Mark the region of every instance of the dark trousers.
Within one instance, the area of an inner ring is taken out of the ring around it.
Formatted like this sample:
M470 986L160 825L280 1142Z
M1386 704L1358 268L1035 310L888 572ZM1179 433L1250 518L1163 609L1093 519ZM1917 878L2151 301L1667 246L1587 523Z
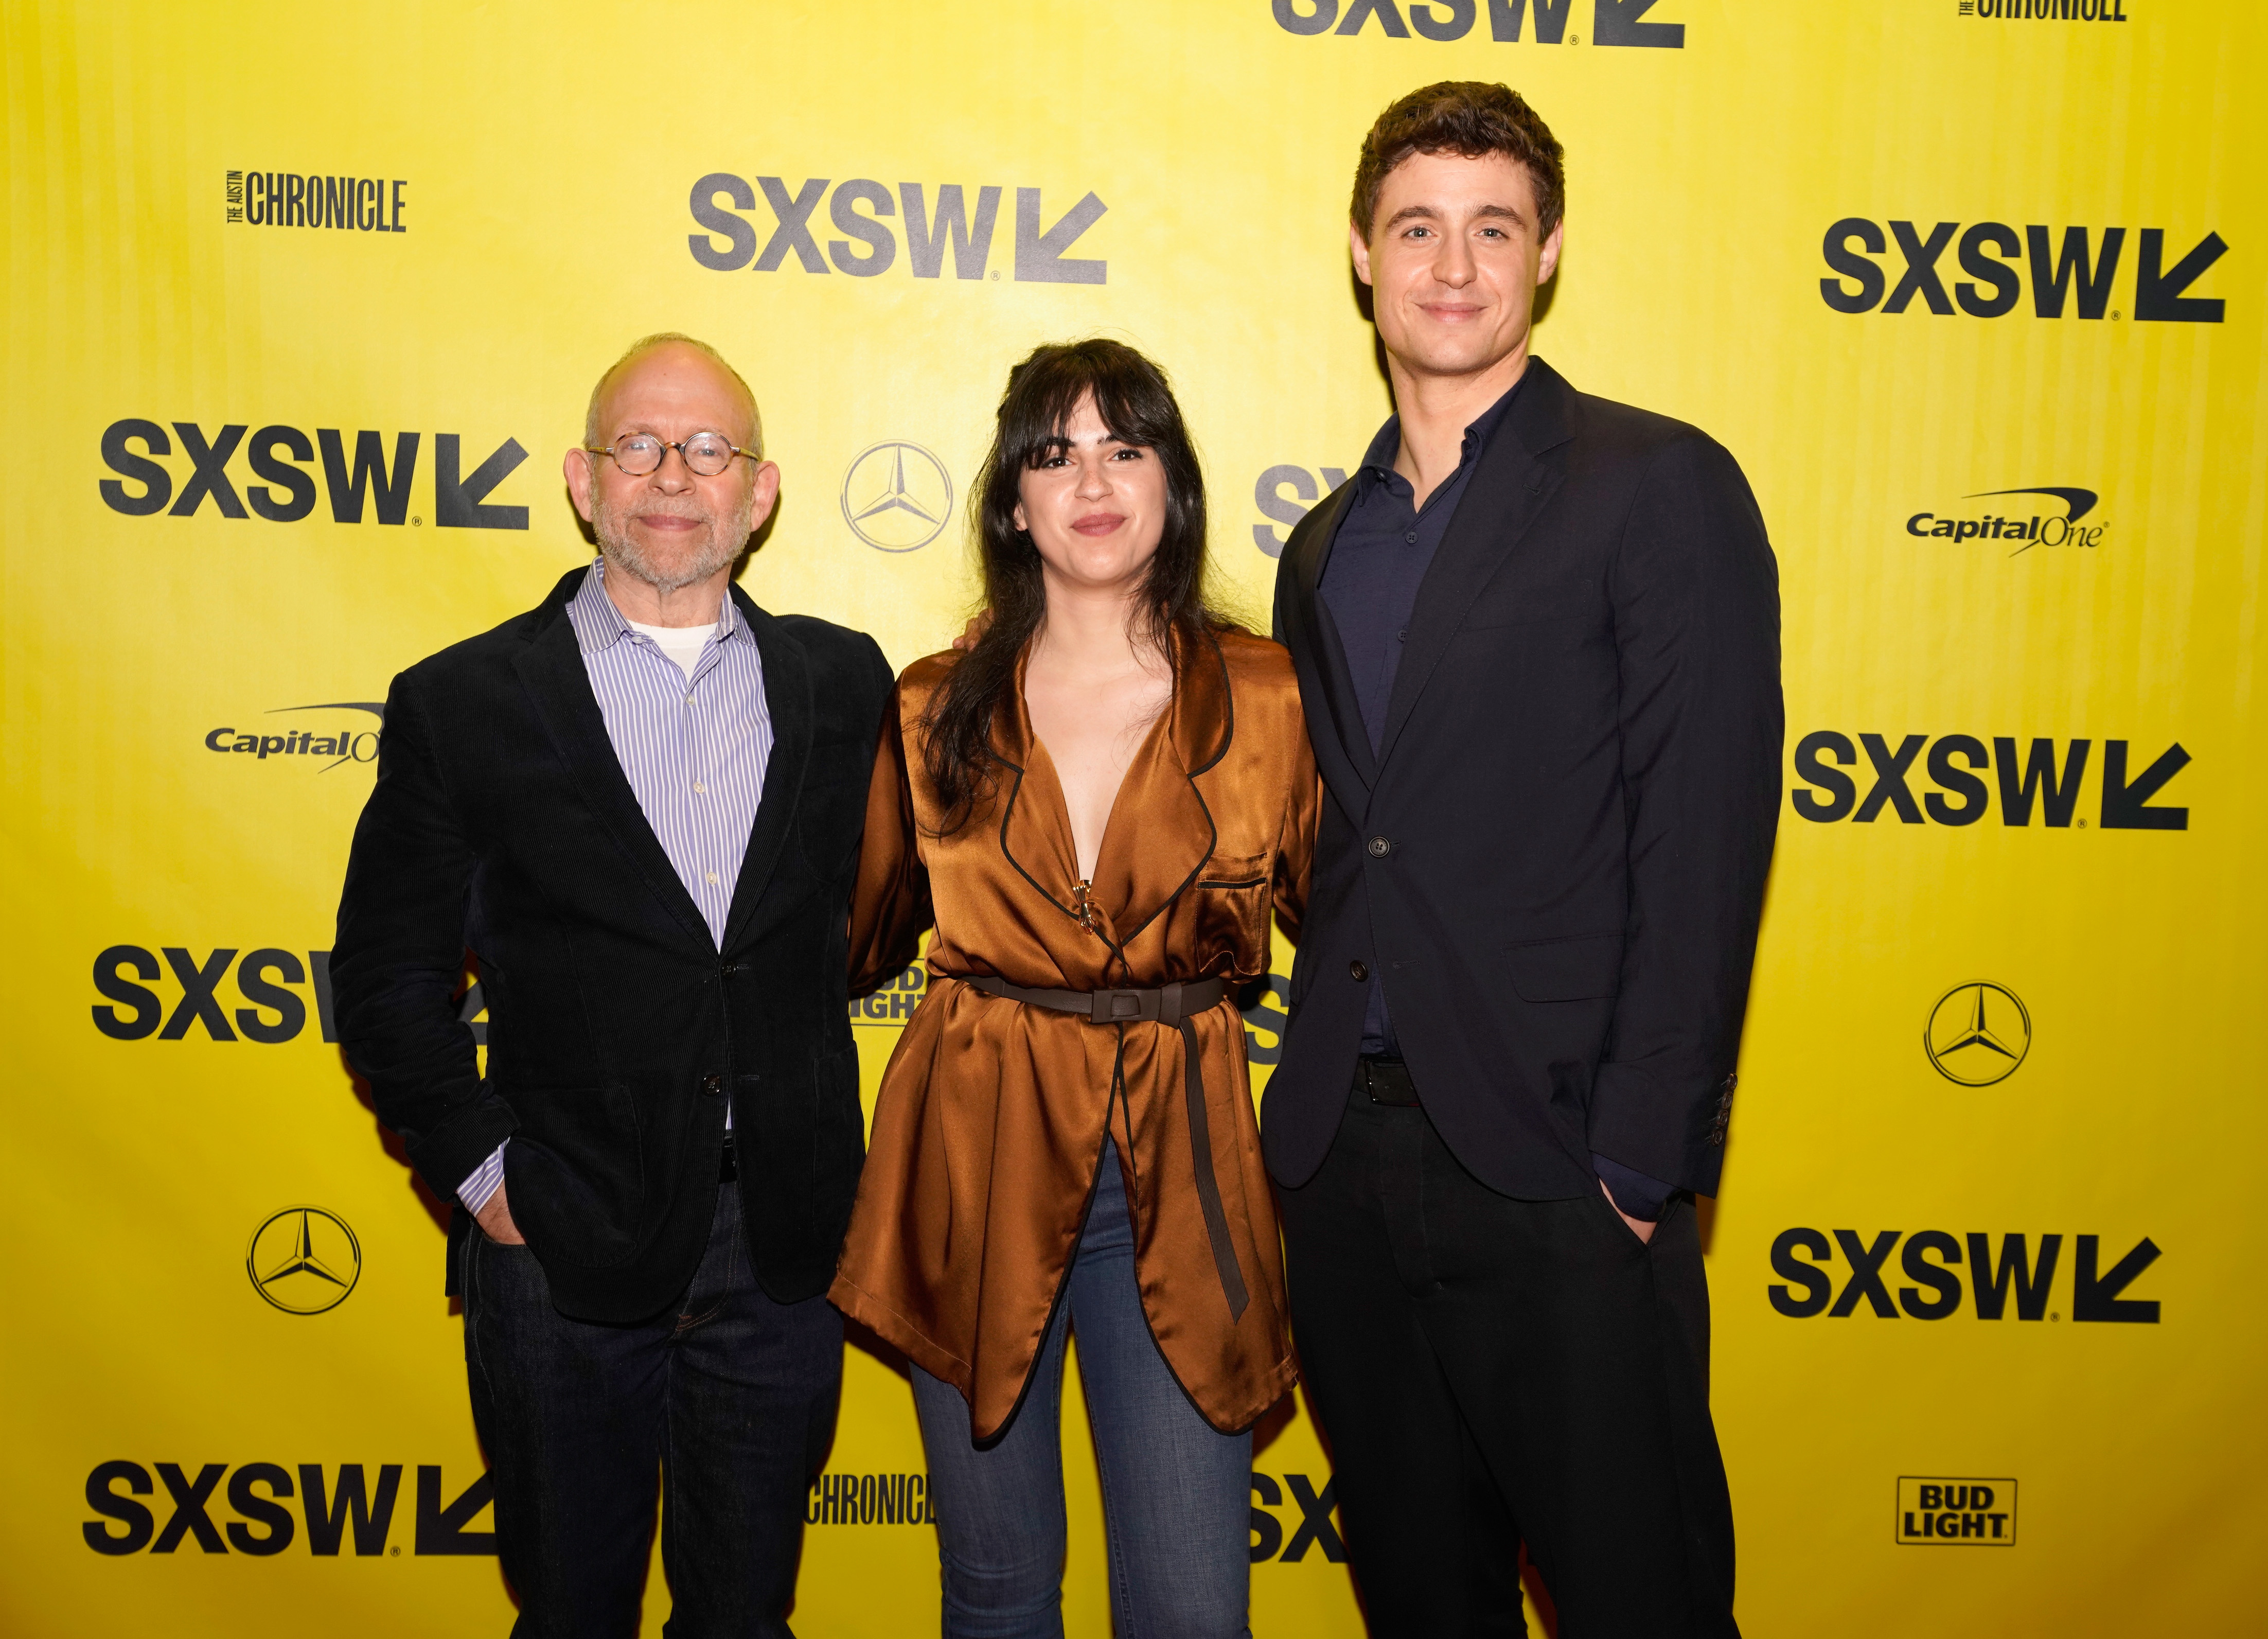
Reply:
M1708 1298L1692 1207L1681 1198L1643 1244L1599 1193L1557 1200L1519 1200L1493 1192L1461 1167L1420 1107L1374 1105L1358 1088L1322 1169L1302 1188L1280 1191L1293 1326L1306 1383L1331 1451L1349 1551L1373 1639L1440 1639L1522 1632L1515 1546L1522 1540L1557 1608L1562 1639L1738 1639L1731 1612L1734 1547L1729 1496L1707 1405Z
M637 1630L658 1491L663 1498L662 1554L674 1606L665 1631L673 1639L787 1635L810 1477L821 1467L833 1432L842 1375L842 1318L823 1297L783 1306L756 1286L743 1244L739 1185L723 1185L705 1257L683 1298L655 1319L627 1325L570 1319L554 1307L543 1270L526 1247L496 1244L475 1229L465 1251L465 1337L475 1425L492 1466L498 1554L520 1607L513 1639L627 1639Z

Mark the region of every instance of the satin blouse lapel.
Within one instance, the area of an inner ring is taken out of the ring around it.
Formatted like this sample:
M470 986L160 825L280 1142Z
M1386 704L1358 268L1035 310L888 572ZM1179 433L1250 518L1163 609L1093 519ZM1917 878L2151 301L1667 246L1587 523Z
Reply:
M1029 648L1015 670L1013 685L1005 710L996 715L992 735L993 752L1007 766L1001 777L1000 845L1012 867L1039 894L1075 922L1077 911L1069 899L1070 890L1077 879L1076 855L1065 801L1051 762L1032 729L1023 690Z
M1218 831L1194 779L1220 762L1233 735L1233 701L1224 658L1208 635L1193 643L1177 640L1174 692L1165 725L1153 725L1126 772L1098 853L1094 897L1110 913L1115 941L1123 948L1197 877L1213 850Z
M688 933L705 946L711 941L707 926L649 825L616 757L589 679L574 628L563 605L514 662L547 732L589 806L630 860L638 876Z

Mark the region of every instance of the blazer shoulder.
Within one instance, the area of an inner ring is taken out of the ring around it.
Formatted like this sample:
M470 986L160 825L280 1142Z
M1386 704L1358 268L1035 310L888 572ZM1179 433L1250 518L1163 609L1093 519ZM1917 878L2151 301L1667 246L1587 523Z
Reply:
M460 686L498 667L506 666L555 620L567 619L563 603L555 599L508 618L487 631L462 639L418 661L404 669L402 678L421 688Z
M1649 471L1677 480L1680 475L1742 476L1736 458L1717 439L1690 423L1609 399L1578 394L1578 439L1587 445L1593 460L1604 460L1635 474Z
M818 663L857 664L880 654L880 646L869 633L810 615L787 614L772 616L783 634L801 646Z

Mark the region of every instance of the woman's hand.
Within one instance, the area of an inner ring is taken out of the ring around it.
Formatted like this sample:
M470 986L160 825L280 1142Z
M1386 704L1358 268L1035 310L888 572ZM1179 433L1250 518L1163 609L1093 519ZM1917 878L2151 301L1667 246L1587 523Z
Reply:
M954 640L951 646L956 652L966 653L971 652L990 625L992 618L990 609L985 609L980 610L969 619L962 633Z

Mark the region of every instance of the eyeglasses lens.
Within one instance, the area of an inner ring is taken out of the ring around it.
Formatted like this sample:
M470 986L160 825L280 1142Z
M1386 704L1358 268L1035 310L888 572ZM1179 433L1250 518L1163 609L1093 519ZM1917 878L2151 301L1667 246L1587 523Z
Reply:
M659 440L648 436L633 436L617 440L612 453L619 469L627 476L644 476L657 469L662 459L662 447Z
M682 454L687 465L697 476L712 476L722 473L730 464L733 454L732 447L726 440L714 434L699 434L682 444Z

